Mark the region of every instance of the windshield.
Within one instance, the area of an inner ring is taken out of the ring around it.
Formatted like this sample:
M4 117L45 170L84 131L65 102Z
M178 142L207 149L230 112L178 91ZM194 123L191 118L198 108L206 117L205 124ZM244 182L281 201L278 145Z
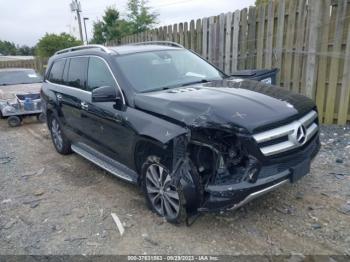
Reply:
M139 53L115 57L117 63L119 67L126 79L136 92L147 92L182 86L203 82L223 79L224 75L214 67L196 55L189 51L185 50L163 50L161 51L156 51Z
M33 70L29 69L30 70L18 70L0 71L0 86L6 85L25 84L38 83L42 82L42 77L39 75Z

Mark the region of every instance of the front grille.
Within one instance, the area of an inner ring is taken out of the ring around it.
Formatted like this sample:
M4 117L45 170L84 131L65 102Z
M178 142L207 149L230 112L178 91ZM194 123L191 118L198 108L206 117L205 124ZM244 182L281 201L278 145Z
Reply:
M303 117L289 124L266 131L256 134L253 136L259 146L262 153L266 156L271 156L301 147L307 143L318 131L317 116L317 112L313 110L307 114Z

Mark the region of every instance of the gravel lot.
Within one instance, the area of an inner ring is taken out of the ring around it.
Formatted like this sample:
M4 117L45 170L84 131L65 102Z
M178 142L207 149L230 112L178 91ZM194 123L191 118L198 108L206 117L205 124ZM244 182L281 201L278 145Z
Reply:
M350 254L350 127L322 127L322 149L312 165L311 173L296 184L286 186L261 198L234 212L222 214L207 214L199 218L191 227L170 225L147 209L143 196L137 188L110 175L77 155L63 156L56 153L51 142L46 126L28 118L20 128L9 128L4 120L0 121L0 254L200 254L236 254L302 254L306 255L323 254ZM116 213L124 224L126 232L121 237L110 213Z

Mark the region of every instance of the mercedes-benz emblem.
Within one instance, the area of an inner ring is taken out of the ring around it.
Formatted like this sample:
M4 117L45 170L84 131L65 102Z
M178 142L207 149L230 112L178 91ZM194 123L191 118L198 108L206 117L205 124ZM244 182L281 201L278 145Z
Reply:
M297 142L301 145L303 145L306 141L306 132L307 132L305 127L304 125L300 125L297 130L296 137Z

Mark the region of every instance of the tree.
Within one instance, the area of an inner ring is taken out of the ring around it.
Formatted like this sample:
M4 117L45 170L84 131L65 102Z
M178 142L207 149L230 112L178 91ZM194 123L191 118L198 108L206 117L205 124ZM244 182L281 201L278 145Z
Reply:
M37 54L38 56L43 57L49 57L53 55L56 51L67 48L75 46L80 45L83 43L74 37L68 34L64 33L58 34L60 35L54 34L50 34L46 33L44 37L41 38L37 44L37 49L36 47Z
M104 24L103 22L98 20L98 21L93 23L93 37L90 42L90 43L95 44L103 44L107 41L106 40L104 32Z
M129 21L131 25L131 30L133 34L136 33L142 32L151 29L157 22L158 13L150 12L150 7L146 6L147 2L146 0L129 0L127 6L127 16Z
M112 7L107 7L104 15L101 20L94 22L93 29L93 38L91 43L99 44L103 44L108 41L115 40L120 42L121 38L128 35L145 31L152 28L156 23L156 21L158 14L150 12L150 8L146 6L147 2L144 0L128 0L127 9L127 14L126 19L121 18L118 10Z
M35 52L35 47L30 47L26 45L21 45L23 46L17 46L17 55L26 56L33 56Z
M266 4L270 1L268 0L256 0L255 3L256 6L258 6L262 4Z
M0 39L0 53L3 55L17 55L17 50L16 46L13 42L5 41L1 41Z
M104 16L102 17L102 21L98 21L94 23L93 28L93 36L92 43L101 44L105 43L107 41L116 40L120 40L124 36L130 33L130 24L125 20L120 18L120 14L119 14L118 10L112 7L107 7Z

